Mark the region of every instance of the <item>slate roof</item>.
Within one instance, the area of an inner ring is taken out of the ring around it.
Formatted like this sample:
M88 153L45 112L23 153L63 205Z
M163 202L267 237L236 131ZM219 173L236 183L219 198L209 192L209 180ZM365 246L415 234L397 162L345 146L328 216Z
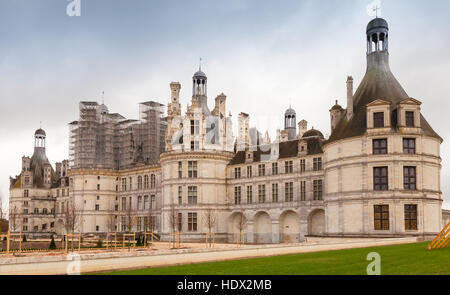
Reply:
M279 159L292 158L298 156L298 149L299 139L295 140L289 141L279 143ZM307 155L323 154L322 145L323 140L319 137L310 137L301 139L307 141ZM258 146L257 151L253 151L253 162L261 162L261 155L265 154L270 155L271 149L264 146ZM245 151L238 151L228 165L236 165L245 163Z
M346 117L346 111L342 116L341 120L333 131L327 143L347 138L359 136L365 134L367 128L366 113L366 106L370 103L377 99L381 99L391 103L391 117L396 120L391 120L393 125L393 130L397 130L396 109L398 103L406 99L410 98L392 73L389 66L389 52L376 52L368 55L368 61L367 70L365 75L354 95L354 116L348 121ZM431 127L421 114L421 127L425 135L437 138L443 140Z

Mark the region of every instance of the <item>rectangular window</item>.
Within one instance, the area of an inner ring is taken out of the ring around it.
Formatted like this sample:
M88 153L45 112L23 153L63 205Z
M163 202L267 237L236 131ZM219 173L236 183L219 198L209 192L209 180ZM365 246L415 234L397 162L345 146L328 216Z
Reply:
M127 189L127 179L126 178L122 178L122 191L126 191Z
M252 186L247 186L247 204L252 204Z
M273 203L277 203L278 201L278 185L279 184L276 183L272 184L272 201Z
M258 185L258 199L259 203L265 203L266 199L265 201L265 185Z
M142 210L142 196L138 196L138 206L137 204L138 210Z
M240 167L236 167L234 173L235 171L235 178L237 179L241 178L241 169Z
M121 224L122 232L125 232L126 230L126 216L122 216L121 219Z
M140 231L141 231L142 225L142 219L141 217L137 217L137 230Z
M405 114L406 126L409 127L414 127L414 112L408 111L406 111Z
M182 230L182 213L180 213L182 212L178 213L177 220L177 229L180 233Z
M181 205L182 203L182 186L178 186L178 204Z
M404 205L405 225L405 230L416 230L418 229L417 224L417 205L413 204L406 204Z
M198 131L200 131L199 126L199 120L191 120L191 135L197 135L201 132Z
M259 164L258 167L258 175L261 176L265 176L265 164Z
M149 180L148 175L145 175L144 178L144 188L147 189L149 188Z
M151 187L152 189L156 187L156 178L155 174L151 174Z
M305 201L306 199L306 181L301 181L300 184L300 199L301 201Z
M178 163L178 178L182 178L182 163L180 160Z
M320 158L314 158L313 161L313 169L314 171L318 171L322 170L322 158L318 157Z
M197 231L197 213L188 212L188 231Z
M305 159L301 159L300 162L300 173L304 173L306 170L306 161Z
M373 142L373 153L374 155L383 154L387 154L387 139L374 139Z
M314 180L313 182L313 186L314 200L322 200L323 196L323 181L321 180Z
M138 189L142 189L142 176L138 176L138 184L137 182Z
M132 177L129 177L129 189L131 192L132 188Z
M374 128L383 128L384 126L384 112L377 112L373 114L374 122Z
M24 196L26 199L29 195L29 190L24 190Z
M384 191L388 190L388 167L374 167L373 170L373 174L374 190L377 191Z
M416 152L416 148L415 139L413 138L404 138L403 141L403 153L406 154L415 154Z
M285 202L293 202L293 182L288 182L290 183L285 183Z
M144 195L144 210L149 209L149 199L147 194L145 197Z
M155 195L151 195L150 200L150 209L155 209L156 207L156 199Z
M197 186L189 186L188 189L188 204L191 205L196 205L197 203Z
M288 174L293 173L293 161L285 161L285 173Z
M277 175L278 173L278 163L272 163L272 173L273 175Z
M122 210L126 210L126 197L123 197L122 200Z
M416 190L416 167L406 167L406 165L403 169L404 179L404 189L407 190Z
M191 178L197 178L197 161L188 161L188 177Z
M241 188L240 186L236 186L234 190L234 195L235 205L240 205L241 203Z
M374 229L377 230L389 230L389 205L374 205Z
M248 178L252 177L252 166L247 166L247 176Z
M95 211L99 211L99 204L96 204L95 207Z

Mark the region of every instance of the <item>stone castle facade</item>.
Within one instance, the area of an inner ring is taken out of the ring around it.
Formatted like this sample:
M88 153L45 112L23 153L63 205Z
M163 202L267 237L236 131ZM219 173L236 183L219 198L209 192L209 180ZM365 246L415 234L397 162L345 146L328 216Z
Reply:
M301 242L307 235L359 237L434 236L441 230L443 221L440 175L441 171L440 145L443 140L431 127L421 113L421 101L409 97L392 73L389 66L389 27L384 19L376 18L367 25L367 71L357 90L353 91L353 77L347 78L347 105L345 109L336 103L330 110L331 134L327 139L319 130L309 129L306 121L296 122L296 112L289 107L284 116L285 126L273 141L249 126L249 114L239 113L236 141L233 135L231 114L227 116L226 97L223 93L216 97L214 109L210 110L207 101L207 75L199 69L192 78L192 99L183 115L179 101L181 84L170 83L171 99L167 107L167 116L157 121L158 130L164 128L163 153L153 149L158 161L147 161L141 155L146 135L135 136L132 147L126 149L128 161L124 166L94 164L65 166L56 174L45 160L41 163L43 175L51 175L50 184L44 181L43 187L28 191L26 199L23 176L30 175L26 168L11 184L11 202L19 206L28 200L28 206L45 206L53 208L46 224L53 222L52 230L58 234L65 230L64 210L72 206L81 216L76 225L76 231L93 234L103 234L108 231L135 231L154 230L166 241L174 231L181 231L186 241L204 241L205 233L213 232L217 241L234 241L243 239L251 243ZM49 203L38 204L39 195L48 195ZM37 225L22 229L32 234ZM125 123L119 120L112 125L111 130ZM83 163L75 156L71 163ZM37 203L30 203L34 197ZM38 232L43 226L38 224ZM64 189L64 195L58 194Z

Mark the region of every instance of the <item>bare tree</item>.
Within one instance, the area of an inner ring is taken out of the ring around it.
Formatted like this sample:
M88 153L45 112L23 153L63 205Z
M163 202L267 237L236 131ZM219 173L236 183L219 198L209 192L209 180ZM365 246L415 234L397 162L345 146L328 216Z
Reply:
M241 212L240 212L237 218L238 218L237 220L236 227L239 232L238 243L240 242L244 242L242 240L244 229L245 231L246 223L246 219L243 213Z
M133 228L136 223L137 219L137 210L132 206L131 201L125 210L125 214L127 225L128 234L129 232L130 234Z
M114 232L116 229L117 222L117 218L113 211L108 214L107 220L106 222L108 231L110 232Z
M9 219L10 227L12 230L12 232L16 232L18 224L19 215L20 215L18 210L16 206L15 206L11 208L10 207L9 215Z
M72 233L72 235L75 231L75 228L80 224L81 218L80 209L79 211L74 203L75 202L70 202L62 209L64 228L65 226L66 233Z
M7 206L6 202L3 197L3 196L0 191L0 233L4 232L3 231L3 222L7 221L6 220L7 210Z
M217 215L216 211L210 208L208 208L203 215L202 218L203 223L208 230L209 242L209 247L213 246L212 245L212 232L216 225L217 221Z
M149 231L153 232L155 228L155 225L153 221L153 211L152 206L149 206L149 209L148 209L146 218L144 218L144 227L145 231Z
M170 206L170 212L169 210L168 220L171 232L173 235L177 232L178 216L178 209L177 211L173 202ZM176 245L176 240L174 235L173 243L173 247L177 246Z

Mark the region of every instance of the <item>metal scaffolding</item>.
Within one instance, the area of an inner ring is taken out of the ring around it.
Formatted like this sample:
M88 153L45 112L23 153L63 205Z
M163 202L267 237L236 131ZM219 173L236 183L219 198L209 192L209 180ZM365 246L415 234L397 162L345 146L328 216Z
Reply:
M139 104L140 120L127 119L118 113L110 114L104 104L100 105L96 102L79 102L79 120L69 123L70 134L69 141L69 163L71 168L121 169L131 167L139 163L148 164L156 163L159 155L164 151L165 147L164 137L167 126L166 118L164 118L164 106L158 102L149 101Z

